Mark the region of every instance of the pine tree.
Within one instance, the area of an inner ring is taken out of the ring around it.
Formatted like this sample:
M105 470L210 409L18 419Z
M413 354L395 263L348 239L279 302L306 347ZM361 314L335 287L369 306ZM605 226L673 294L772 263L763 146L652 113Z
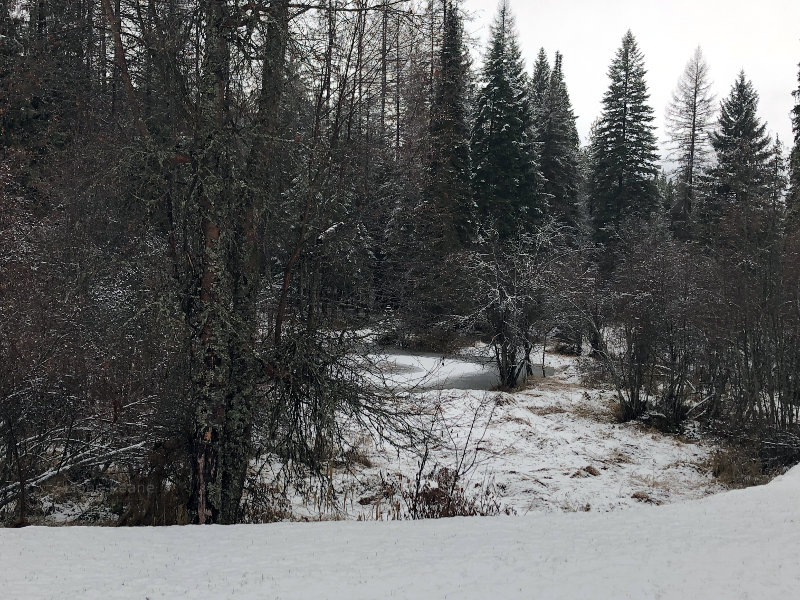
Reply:
M544 179L543 190L550 206L551 214L566 226L576 229L580 227L582 220L582 211L579 198L582 176L579 157L580 141L576 125L576 120L563 76L562 55L556 51L554 66L551 72L539 119L536 138L540 161L540 167Z
M498 14L491 28L491 40L482 71L483 84L477 95L477 107L471 142L473 169L473 187L481 219L486 223L496 226L502 238L507 238L520 227L529 228L541 219L545 212L545 206L539 194L540 179L530 130L532 121L529 97L529 86L514 29L514 22L506 1L500 3Z
M647 89L643 56L632 33L628 31L623 38L622 45L615 55L608 72L611 83L603 98L603 109L592 150L593 171L592 176L591 203L596 239L600 242L609 242L612 238L612 231L629 217L646 218L656 207L658 194L655 185L657 155L653 121L653 110L647 103L649 96Z
M688 235L687 223L690 217L696 196L699 177L707 166L711 150L708 137L712 125L714 96L710 91L711 84L708 78L708 66L699 47L698 47L686 66L679 80L667 110L667 132L671 145L670 157L677 162L677 201L670 209L673 225L679 236L684 237Z
M463 43L463 32L461 18L456 7L448 0L444 6L443 30L438 73L435 88L430 129L431 138L430 199L442 228L442 244L450 249L465 245L471 236L472 208L470 185L469 127L467 121L467 98L469 71L469 60L467 51Z
M757 228L758 215L766 205L769 195L770 173L769 165L772 157L771 140L766 131L766 124L762 124L757 116L758 95L742 70L732 87L730 95L721 102L717 128L711 135L711 143L717 156L717 165L710 171L712 186L709 196L705 199L701 225L707 237L729 236L733 239L743 235L748 240ZM724 220L727 224L724 232L720 232L719 226Z
M795 100L795 104L792 110L792 127L794 135L794 141L790 155L790 186L787 198L787 207L794 218L800 218L800 68L798 74L798 88L792 92Z

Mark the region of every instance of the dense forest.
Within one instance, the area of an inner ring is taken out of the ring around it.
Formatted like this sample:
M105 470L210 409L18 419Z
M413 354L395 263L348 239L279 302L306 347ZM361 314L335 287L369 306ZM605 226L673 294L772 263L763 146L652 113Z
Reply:
M0 517L7 524L25 525L34 504L52 483L103 491L123 524L232 523L244 521L258 485L253 459L272 455L299 477L325 474L332 462L346 460L354 430L407 446L421 437L404 396L376 382L375 348L393 346L447 353L481 340L494 356L501 389L512 389L534 371L533 347L556 342L561 352L588 355L616 396L620 421L647 418L676 433L690 420L707 432L745 445L766 468L800 462L800 75L795 85L791 148L769 134L758 113L759 94L743 71L720 100L710 93L710 69L699 48L680 73L650 73L633 32L626 32L608 66L608 85L588 143L581 145L563 66L581 58L542 48L530 70L524 62L509 5L501 1L479 69L473 62L462 7L454 0L25 0L0 5ZM678 79L668 114L669 155L660 156L649 99L647 77Z

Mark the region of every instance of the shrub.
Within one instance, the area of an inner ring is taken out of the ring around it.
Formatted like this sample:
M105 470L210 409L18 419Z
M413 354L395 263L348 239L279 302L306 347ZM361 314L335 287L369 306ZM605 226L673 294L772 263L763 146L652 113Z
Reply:
M408 510L408 516L413 519L431 519L462 516L492 516L502 514L513 514L513 509L503 507L493 483L482 487L478 494L469 494L455 470L444 467L439 467L432 470L428 481L414 489L405 489L401 491Z

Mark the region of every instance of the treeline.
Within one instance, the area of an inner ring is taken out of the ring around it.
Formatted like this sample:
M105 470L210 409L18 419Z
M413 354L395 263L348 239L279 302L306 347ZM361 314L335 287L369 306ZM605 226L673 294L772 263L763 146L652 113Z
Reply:
M368 377L368 328L384 343L447 351L479 336L493 348L503 386L511 388L533 370L532 346L554 338L566 352L590 348L618 390L622 419L656 415L674 428L691 416L718 430L757 440L767 462L799 457L800 361L800 104L793 109L794 144L788 157L757 116L757 93L743 72L720 105L709 94L708 69L699 51L691 58L668 111L675 174L661 173L641 51L628 31L609 68L610 84L588 145L581 147L564 75L564 57L540 51L530 74L522 61L511 11L501 2L479 72L472 66L459 5L446 0L326 0L322 2L170 0L38 0L0 7L0 226L5 244L0 265L0 509L21 524L52 487L110 490L120 523L238 522L256 500L257 475L248 468L255 457L274 456L283 464L320 472L347 455L354 428L365 428L399 441L413 439L413 421L400 402Z

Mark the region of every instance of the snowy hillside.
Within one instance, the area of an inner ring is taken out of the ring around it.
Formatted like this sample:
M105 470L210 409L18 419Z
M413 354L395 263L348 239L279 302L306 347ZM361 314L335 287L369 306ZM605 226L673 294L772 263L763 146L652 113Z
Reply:
M612 416L614 393L606 387L585 384L581 359L548 352L545 361L546 378L533 378L525 388L511 393L487 391L498 379L486 353L473 349L475 361L462 357L437 358L432 355L387 354L386 363L399 367L389 374L394 385L412 388L421 406L434 407L441 418L436 424L440 441L430 447L421 470L422 480L436 484L430 474L442 469L458 471L466 496L496 503L498 510L520 515L540 511L609 511L644 503L661 504L697 499L724 489L711 475L711 457L715 447L709 441L668 435L636 422L621 424ZM387 520L408 515L408 497L420 472L422 448L403 450L365 438L357 441L354 452L360 460L333 471L333 489L311 481L308 488L291 496L291 517L312 520L342 519Z
M394 522L279 523L275 525L142 529L74 528L29 528L22 530L0 530L0 588L6 600L58 598L103 599L173 599L180 598L295 599L456 598L460 600L495 598L580 599L662 598L667 599L710 598L788 599L800 597L800 466L765 486L719 494L702 500L660 507L645 506L607 513L538 514L529 516Z

